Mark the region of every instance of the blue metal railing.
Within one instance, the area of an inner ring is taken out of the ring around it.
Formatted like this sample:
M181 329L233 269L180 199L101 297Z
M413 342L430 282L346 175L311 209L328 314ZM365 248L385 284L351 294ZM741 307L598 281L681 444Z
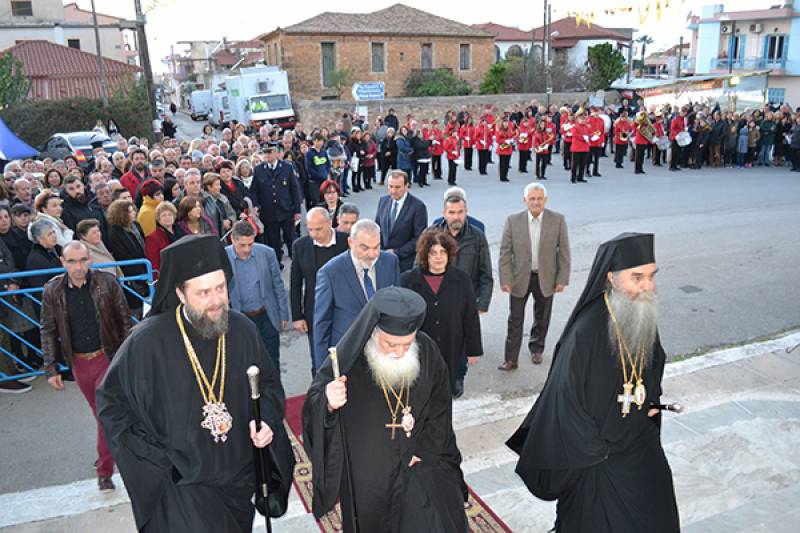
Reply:
M130 276L122 276L117 279L123 290L145 303L151 304L154 295L153 280L153 270L150 261L146 259L137 259L110 263L104 263L90 266L93 270L111 267L123 267L139 265L146 267L146 273ZM40 322L34 317L30 316L22 310L26 298L37 306L41 306L41 300L35 296L43 292L43 286L0 291L0 304L37 329L41 327ZM15 354L6 346L0 345L0 357L9 357L23 372L11 375L0 371L0 382L23 379L28 377L42 375L46 372L42 369L38 370L33 367L19 354ZM60 268L14 272L0 275L0 283L4 280L19 280L36 276L48 275L52 277L64 273L66 269ZM39 357L43 358L41 347L36 346L11 329L3 319L0 323L0 329L10 336L26 346ZM132 281L145 281L149 290L147 296L141 295L125 283ZM21 296L23 299L19 305L15 305L6 299L11 296ZM60 370L67 370L66 366L59 364ZM134 323L139 321L134 315ZM60 311L67 313L65 309Z
M736 58L732 60L732 68L743 70L764 70L771 69L780 70L785 69L786 60L782 58L779 59L771 58L747 57L749 58ZM717 58L712 60L712 69L726 69L731 68L731 60L728 58Z

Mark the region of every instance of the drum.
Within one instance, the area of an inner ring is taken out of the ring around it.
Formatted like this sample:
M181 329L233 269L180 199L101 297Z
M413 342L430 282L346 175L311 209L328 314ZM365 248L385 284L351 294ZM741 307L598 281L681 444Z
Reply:
M692 142L692 138L688 131L682 131L676 135L676 141L679 146L682 147L688 146Z
M658 137L655 144L659 150L664 151L668 150L671 144L668 136L664 135L665 136Z

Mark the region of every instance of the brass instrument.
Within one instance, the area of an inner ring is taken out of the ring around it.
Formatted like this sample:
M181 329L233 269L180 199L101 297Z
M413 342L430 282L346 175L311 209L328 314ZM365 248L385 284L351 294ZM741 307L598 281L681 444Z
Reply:
M540 154L538 153L542 153L549 148L550 143L554 140L554 136L545 139L542 144L534 147L535 153Z
M656 135L656 131L646 111L640 111L637 115L636 119L636 123L639 128L640 133L648 142L652 143Z
M630 138L630 133L626 131L619 133L620 140L625 141L623 142L628 142Z

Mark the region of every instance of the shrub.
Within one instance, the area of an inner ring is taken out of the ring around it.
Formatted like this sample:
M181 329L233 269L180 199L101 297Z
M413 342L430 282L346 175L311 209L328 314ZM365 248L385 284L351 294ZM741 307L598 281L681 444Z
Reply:
M119 127L123 136L147 137L153 141L152 115L150 111L145 88L142 83L136 83L127 94L117 93L110 98L108 110L103 109L101 100L80 97L60 100L34 101L29 100L16 103L1 111L0 116L15 134L32 146L39 146L55 133L60 132L91 130L99 119L106 123L108 119L113 119Z
M465 80L453 74L449 68L439 68L428 70L417 70L412 72L405 81L405 87L406 95L414 97L437 96L458 96L469 95L471 92L471 87Z

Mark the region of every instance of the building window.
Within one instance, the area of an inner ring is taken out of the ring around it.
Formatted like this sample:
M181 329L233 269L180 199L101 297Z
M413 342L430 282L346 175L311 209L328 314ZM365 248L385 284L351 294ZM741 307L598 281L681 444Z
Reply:
M778 63L782 61L784 57L784 50L786 39L784 35L771 35L766 37L765 57L768 63Z
M495 55L495 63L498 63L502 61L502 54L500 49L499 46L495 45L494 47Z
M421 69L433 69L433 43L421 43Z
M371 43L371 67L373 73L381 73L385 72L385 43Z
M459 62L460 66L460 70L464 71L471 70L471 44L460 44L460 58Z
M323 42L321 45L322 80L323 87L331 87L330 79L330 75L336 68L336 54L335 43L331 42Z
M11 6L12 16L17 17L29 17L33 16L32 1L11 1Z
M740 36L731 36L729 39L729 44L728 48L731 59L735 61L740 59L740 52L741 42Z
M785 88L768 88L768 102L772 104L783 104L785 101Z
M67 46L71 48L79 50L81 49L80 40L81 39L68 39L67 42Z

